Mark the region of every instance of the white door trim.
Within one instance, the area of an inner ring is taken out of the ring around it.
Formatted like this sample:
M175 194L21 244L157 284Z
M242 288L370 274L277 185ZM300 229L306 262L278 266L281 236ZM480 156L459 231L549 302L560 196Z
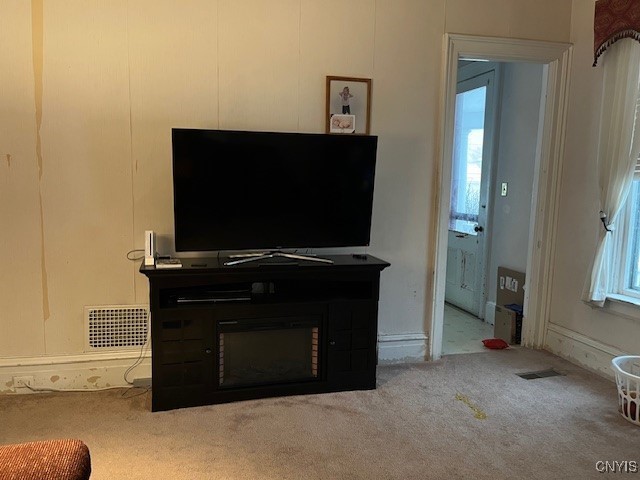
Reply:
M523 345L540 349L544 344L548 316L557 220L557 210L565 137L570 67L572 52L572 44L489 37L445 34L443 44L442 93L440 106L441 118L438 151L438 172L433 229L435 240L429 243L436 246L429 254L433 267L432 298L431 313L430 360L438 360L442 354L442 344L447 247L448 218L451 182L451 167L458 60L463 59L505 62L531 62L545 65L547 84L542 86L545 112L538 141L537 164L533 187L534 197L527 262L527 277L525 297L523 329Z

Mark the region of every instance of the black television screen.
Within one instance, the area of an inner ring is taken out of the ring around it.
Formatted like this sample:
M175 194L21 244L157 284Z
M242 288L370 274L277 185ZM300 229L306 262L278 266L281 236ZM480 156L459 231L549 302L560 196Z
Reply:
M365 246L369 245L377 143L376 136L231 131L191 129L172 129L175 237L176 251L193 251Z

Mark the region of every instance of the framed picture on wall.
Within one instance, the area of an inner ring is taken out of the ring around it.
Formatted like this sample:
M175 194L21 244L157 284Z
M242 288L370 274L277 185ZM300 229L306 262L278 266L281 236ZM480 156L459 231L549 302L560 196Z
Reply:
M370 134L371 83L371 79L335 76L326 76L326 133L345 133ZM353 128L339 128L346 123L351 120Z

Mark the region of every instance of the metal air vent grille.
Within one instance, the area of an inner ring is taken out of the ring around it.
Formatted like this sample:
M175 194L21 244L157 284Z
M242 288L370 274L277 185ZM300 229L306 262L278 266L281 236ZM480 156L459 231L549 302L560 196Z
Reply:
M91 351L102 350L124 350L140 348L146 343L149 332L149 310L147 306L141 305L137 306L117 306L85 307L86 350Z

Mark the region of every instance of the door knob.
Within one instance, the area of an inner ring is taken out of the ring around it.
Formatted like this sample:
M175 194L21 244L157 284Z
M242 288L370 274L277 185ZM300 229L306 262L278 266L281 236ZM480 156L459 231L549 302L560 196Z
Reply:
M477 224L474 228L474 231L477 232L483 232L483 230L484 230L482 226L478 225Z

